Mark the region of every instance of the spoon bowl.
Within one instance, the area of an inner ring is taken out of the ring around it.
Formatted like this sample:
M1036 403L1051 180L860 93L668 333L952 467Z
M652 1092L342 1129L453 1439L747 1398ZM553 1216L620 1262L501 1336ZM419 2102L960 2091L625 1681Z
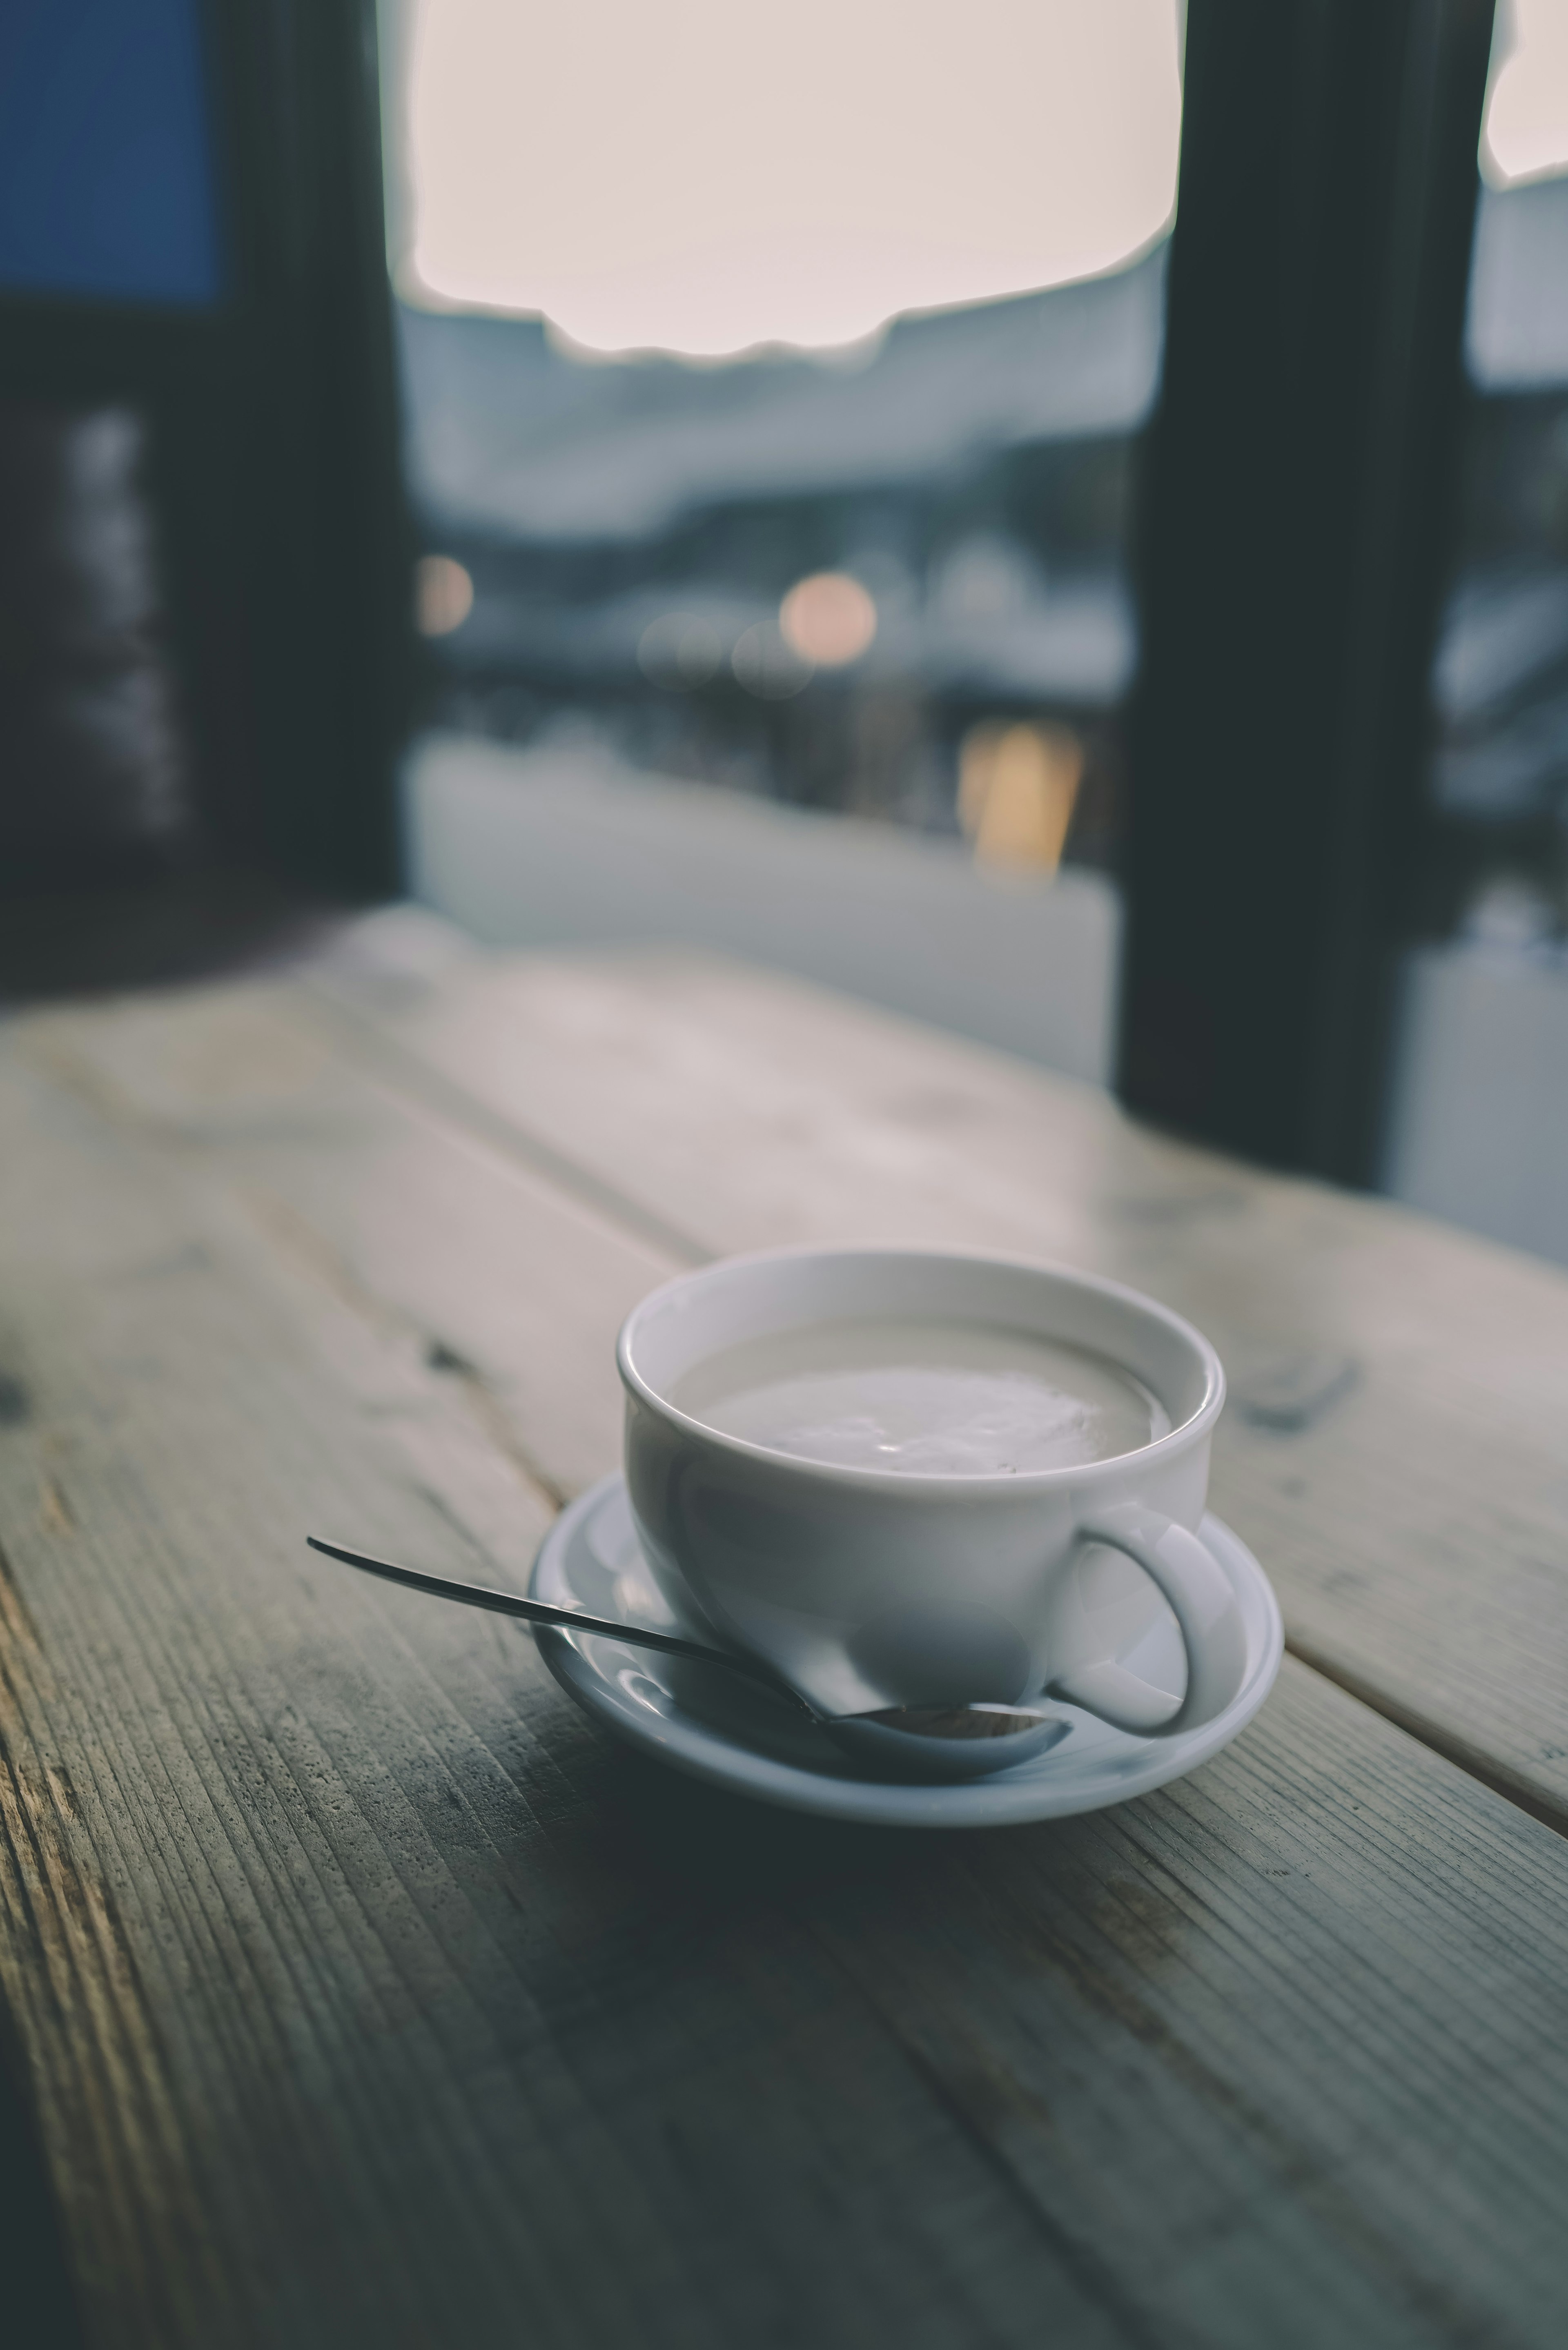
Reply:
M1010 1769L1049 1750L1066 1736L1070 1724L1062 1717L1029 1708L975 1704L947 1708L923 1707L897 1708L846 1717L815 1718L841 1750L881 1776L908 1780L944 1781L974 1778Z

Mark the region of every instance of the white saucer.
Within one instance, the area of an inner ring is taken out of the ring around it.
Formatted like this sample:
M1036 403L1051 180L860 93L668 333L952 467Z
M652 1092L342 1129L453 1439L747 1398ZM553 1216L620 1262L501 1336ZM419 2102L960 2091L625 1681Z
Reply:
M1282 1625L1272 1587L1249 1550L1211 1514L1202 1522L1202 1537L1235 1586L1246 1634L1248 1664L1241 1690L1226 1712L1205 1727L1161 1740L1125 1733L1064 1702L1059 1708L1070 1734L1047 1753L982 1779L940 1784L892 1783L860 1775L831 1740L790 1706L720 1669L665 1656L604 1638L535 1627L535 1638L551 1672L575 1701L631 1743L696 1777L780 1806L863 1823L932 1827L994 1826L1082 1813L1116 1804L1185 1774L1229 1743L1259 1710L1276 1677L1282 1651ZM551 1604L658 1628L679 1628L648 1574L631 1520L622 1477L603 1480L562 1513L541 1549L531 1581L532 1596Z

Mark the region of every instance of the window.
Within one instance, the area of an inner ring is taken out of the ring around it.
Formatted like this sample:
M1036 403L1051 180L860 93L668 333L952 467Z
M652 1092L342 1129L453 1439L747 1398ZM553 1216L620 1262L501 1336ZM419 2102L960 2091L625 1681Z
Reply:
M982 0L971 6L806 0L783 24L698 0L654 12L615 0L553 16L490 0L427 0L383 30L392 233L429 667L426 739L411 771L417 876L427 893L483 934L510 941L688 939L776 961L1095 1077L1111 1068L1123 707L1137 655L1127 556L1139 436L1159 382L1164 267L1179 138L1179 24L1174 0Z
M1407 958L1386 1177L1390 1189L1419 1205L1568 1262L1568 15L1550 0L1522 0L1499 13L1485 131L1467 330L1469 395L1458 553L1433 678L1435 742L1428 783L1434 844L1423 879L1425 943Z

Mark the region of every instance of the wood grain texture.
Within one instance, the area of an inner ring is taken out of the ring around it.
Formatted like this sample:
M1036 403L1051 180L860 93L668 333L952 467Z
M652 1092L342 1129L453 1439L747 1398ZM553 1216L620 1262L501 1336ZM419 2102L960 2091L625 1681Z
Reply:
M539 1138L597 1187L630 1192L645 1214L683 1235L689 1255L794 1242L866 1239L987 1247L1065 1260L1136 1284L1192 1316L1220 1346L1233 1386L1215 1458L1214 1503L1268 1564L1296 1651L1548 1817L1568 1825L1568 1274L1392 1205L1252 1171L1133 1126L1098 1092L763 972L691 956L442 958L402 916L360 934L336 975L317 984L390 1081L439 1087L449 1118L467 1093L493 1137Z
M509 1160L470 1129L386 1087L346 1053L296 989L254 983L132 1002L108 1010L43 1014L28 1021L16 1046L30 1066L98 1107L115 1127L170 1154L189 1178L220 1194L360 1314L399 1334L466 1392L498 1440L556 1500L601 1477L619 1458L621 1399L613 1360L616 1332L631 1305L673 1270L674 1259L528 1166Z
M281 982L30 1018L0 1034L0 1985L25 2060L97 2345L1556 2345L1568 2315L1559 2235L1568 2174L1568 1844L1320 1679L1295 1667L1242 1742L1190 1780L1109 1815L984 1836L899 1837L766 1814L623 1753L574 1711L513 1627L339 1574L300 1546L307 1525L486 1580L520 1579L556 1495L597 1472L616 1436L607 1339L624 1303L677 1260L651 1236L689 1201L651 1188L668 1123L623 1096L616 1154L575 1195L554 1178L570 1120L516 1144L398 1069L310 986ZM649 1217L615 1218L620 1182L649 1188ZM412 982L402 960L402 1010L459 974ZM579 1082L597 1101L608 1080L584 1049Z

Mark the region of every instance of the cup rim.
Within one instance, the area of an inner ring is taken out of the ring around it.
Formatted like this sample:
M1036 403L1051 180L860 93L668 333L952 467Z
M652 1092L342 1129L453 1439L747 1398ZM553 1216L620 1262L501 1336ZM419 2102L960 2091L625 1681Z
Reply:
M1224 1405L1226 1386L1223 1366L1212 1344L1184 1317L1132 1286L1052 1260L1021 1258L992 1251L878 1245L825 1247L808 1243L729 1254L671 1277L639 1302L621 1325L616 1349L618 1371L628 1392L682 1437L778 1473L859 1491L950 1499L1043 1494L1125 1480L1132 1464L1158 1466L1187 1450L1212 1430ZM1204 1368L1204 1392L1197 1409L1163 1436L1133 1450L1092 1461L1040 1470L952 1474L816 1461L725 1433L680 1409L645 1378L631 1357L637 1324L671 1293L720 1273L773 1262L901 1259L921 1262L991 1265L1031 1274L1044 1274L1117 1301L1162 1324L1191 1348Z

